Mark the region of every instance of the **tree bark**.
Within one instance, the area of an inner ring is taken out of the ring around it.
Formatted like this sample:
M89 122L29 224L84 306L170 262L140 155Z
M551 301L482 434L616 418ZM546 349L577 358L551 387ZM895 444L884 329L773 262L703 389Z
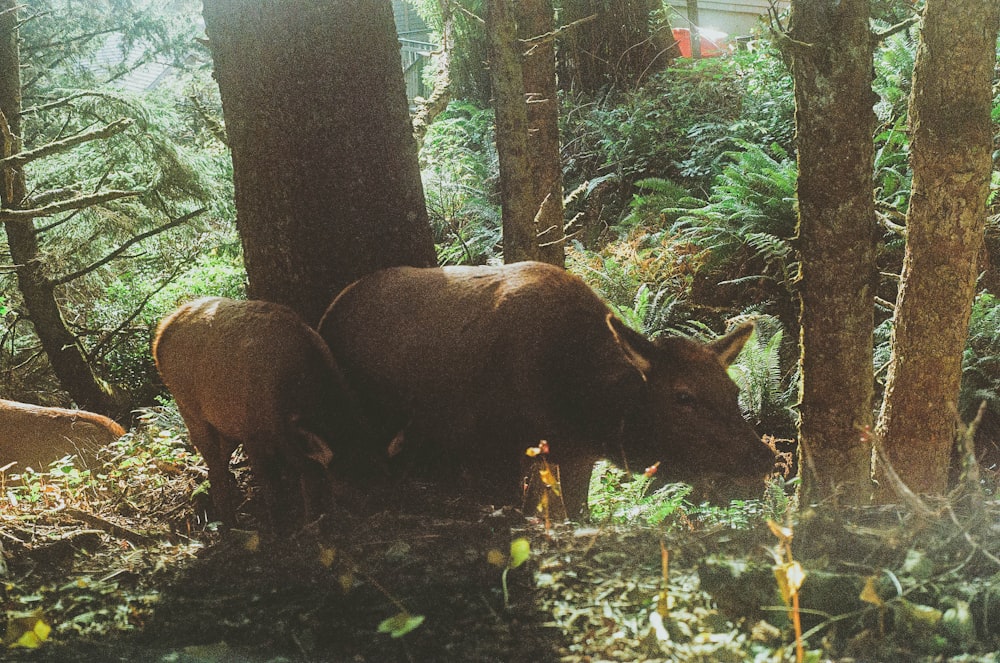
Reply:
M233 161L238 230L243 244L251 297L288 304L312 324L317 323L327 305L342 288L364 274L393 265L429 266L436 261L426 210L391 7L389 0L204 0L204 15L221 95Z
M510 0L487 0L487 33L493 104L495 115L495 132L500 174L500 185L504 262L509 263L526 260L537 260L539 256L535 225L534 177L531 170L528 142L528 117L520 47L514 10Z
M32 324L60 384L80 407L113 416L122 416L121 404L112 387L95 374L78 339L69 331L56 298L56 286L43 263L34 218L7 218L3 223L12 260L15 264L18 286ZM2 157L7 158L22 151L21 90L17 3L12 0L0 0L0 130L3 141ZM0 170L0 203L4 211L22 208L26 195L26 180L22 165L14 159Z
M992 162L992 87L1000 7L995 0L928 0L924 11L909 107L911 137L910 156L913 172L912 189L906 224L906 249L895 310L892 350L885 395L877 429L886 456L903 482L916 492L943 493L947 488L949 460L955 435L962 360L978 272L977 258L983 241ZM880 497L892 498L891 489L881 481Z
M662 40L653 38L650 32L650 13L660 4L652 0L565 0L562 9L562 23L567 24L595 15L597 19L576 26L562 35L560 42L559 83L561 88L590 93L595 93L608 86L626 90L639 84L648 76L667 64L667 58L661 49Z
M874 292L875 262L875 212L873 200L873 162L874 94L871 88L873 69L873 38L869 28L870 0L792 0L788 35L780 41L791 59L795 93L799 173L798 181L801 325L800 448L803 460L803 496L808 503L838 493L848 502L859 503L871 497L870 467L871 447L862 431L872 425Z
M565 263L565 243L562 168L559 137L559 104L556 81L554 37L530 45L525 53L522 65L524 87L527 95L528 149L529 166L534 186L533 198L535 209L534 225L538 244L538 259L562 267ZM551 33L555 30L554 12L551 0L521 0L516 4L518 31L522 40L527 40Z

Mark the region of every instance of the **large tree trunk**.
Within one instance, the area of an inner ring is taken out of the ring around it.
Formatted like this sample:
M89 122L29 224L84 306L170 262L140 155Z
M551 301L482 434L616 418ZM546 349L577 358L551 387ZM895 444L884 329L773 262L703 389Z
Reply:
M782 41L791 56L795 93L799 172L798 183L799 223L798 242L801 258L801 402L800 447L804 459L803 486L805 500L813 501L838 492L849 502L860 502L870 496L870 445L864 441L863 429L872 425L873 375L873 282L876 272L874 244L873 161L874 94L871 89L873 39L869 29L870 0L792 0L788 38Z
M907 221L907 244L894 319L892 351L885 396L877 428L888 459L902 481L915 491L941 493L947 488L949 457L954 440L962 358L978 271L977 258L983 240L992 163L993 138L991 124L992 90L1000 5L994 0L927 0L915 66L909 112L913 182Z
M500 174L500 188L502 215L503 255L505 263L539 259L539 254L535 226L535 215L538 209L534 199L534 183L528 144L528 116L520 45L518 40L516 20L511 0L487 0L487 18L486 22L493 103L495 114L495 132Z
M564 210L558 121L559 109L556 80L554 39L550 38L528 45L522 64L524 86L527 96L528 144L530 168L534 186L535 220L539 259L558 266L565 266L565 253ZM518 33L524 41L554 32L554 13L551 0L521 0L517 4Z
M121 417L120 404L111 387L94 373L78 340L68 329L56 299L55 286L42 261L35 224L31 218L5 220L4 225L11 257L15 265L19 289L32 324L60 384L81 408ZM0 110L4 116L0 120L3 143L2 156L6 157L21 151L21 90L17 3L12 0L0 0ZM20 166L10 166L0 170L0 203L5 210L19 209L24 203L26 192L25 174Z
M204 0L204 13L233 157L238 229L242 239L251 297L288 304L314 325L334 295L359 276L389 265L427 266L436 263L407 105L397 39L389 0Z

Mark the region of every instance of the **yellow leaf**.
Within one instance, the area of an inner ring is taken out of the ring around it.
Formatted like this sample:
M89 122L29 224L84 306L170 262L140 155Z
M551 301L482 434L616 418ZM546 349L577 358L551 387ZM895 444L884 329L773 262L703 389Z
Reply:
M550 468L546 466L539 471L539 475L543 483L550 488L555 486L557 482L555 477Z
M540 513L547 513L549 506L549 501L548 492L543 492L540 497L537 505L536 510Z
M352 572L349 571L342 574L338 577L338 581L340 585L342 590L346 593L350 591L353 586L354 582L354 576Z
M32 648L38 648L48 637L52 629L41 617L41 610L36 610L28 616L18 618L8 623L8 641L13 640L11 647ZM17 636L18 629L24 630Z
M883 606L884 602L880 597L875 587L877 576L867 576L864 587L859 597L861 600L879 607Z
M512 541L510 548L510 559L509 568L516 568L525 562L530 556L530 542L525 538L521 537Z
M783 543L792 539L793 535L792 529L781 525L772 520L768 520L767 523L773 534L780 539Z
M487 559L488 563L494 566L502 568L506 565L506 556L500 551L496 549L490 549L487 554Z
M337 549L334 547L328 547L321 545L319 555L319 562L326 568L330 568L335 560L337 555Z
M796 561L793 561L774 567L774 573L784 601L787 605L791 605L791 600L799 591L804 581L806 575L800 563Z

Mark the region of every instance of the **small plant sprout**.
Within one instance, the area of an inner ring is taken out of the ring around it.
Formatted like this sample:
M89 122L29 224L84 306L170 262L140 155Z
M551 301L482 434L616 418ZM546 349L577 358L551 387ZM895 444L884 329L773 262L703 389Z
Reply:
M509 595L507 581L507 575L510 570L520 566L529 559L531 554L530 543L525 537L519 537L511 542L510 549L510 553L501 575L502 586L505 608L509 608ZM493 564L499 566L498 562L502 563L502 554L497 551L489 551L488 560Z
M779 540L779 548L773 551L776 562L774 573L784 602L789 608L789 616L793 624L795 634L796 654L796 663L801 663L804 659L799 603L799 591L805 579L806 574L800 563L792 558L791 543L793 536L793 528L780 525L769 519L768 524L772 532Z
M412 615L404 611L384 620L378 625L378 633L387 633L393 638L398 638L412 631L421 625L425 618L421 615Z

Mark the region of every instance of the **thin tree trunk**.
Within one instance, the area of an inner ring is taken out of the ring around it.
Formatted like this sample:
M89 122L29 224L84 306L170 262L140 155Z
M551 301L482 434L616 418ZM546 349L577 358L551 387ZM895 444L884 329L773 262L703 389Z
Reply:
M927 0L910 99L912 190L907 219L907 242L894 319L892 351L885 396L877 428L887 457L901 480L916 492L943 493L947 487L949 459L954 441L962 359L978 272L977 257L983 241L992 162L993 137L991 123L992 87L1000 7L995 0ZM882 490L880 497L892 498L891 490Z
M233 161L238 229L242 240L251 296L289 305L314 325L331 300L343 287L368 272L395 265L429 266L436 261L424 200L390 0L204 0L204 15L221 95Z
M690 26L690 46L692 59L701 59L701 54L700 33L698 29L700 25L699 8L698 0L687 0L686 5L687 18Z
M801 395L799 436L804 468L803 483L804 498L811 502L839 492L847 502L859 503L870 497L870 448L862 432L872 425L874 280L876 272L874 243L873 162L874 94L871 89L873 40L869 27L870 0L792 0L788 37L781 40L791 57L795 91L799 173L798 182L799 225L798 242L801 258Z
M46 272L39 247L36 227L32 218L4 220L4 227L12 260L16 267L18 286L32 324L60 384L81 408L121 417L120 404L110 385L95 374L78 339L69 331L57 302L54 283ZM3 158L22 151L20 58L19 54L17 3L12 0L0 0L0 131L3 135ZM20 166L14 165L1 170L0 203L4 209L17 209L22 206L26 193L25 173Z
M558 266L565 265L565 240L563 194L558 120L559 110L556 81L554 39L550 38L530 45L523 59L523 79L527 97L528 143L530 170L533 179L535 212L534 224L537 236L539 259ZM552 0L521 0L517 4L517 17L518 31L523 41L553 32L555 26Z
M528 117L520 51L515 16L510 0L487 0L487 29L497 148L499 162L502 215L503 255L505 263L538 259L538 245L535 228L534 185L528 146Z
M454 46L454 24L451 9L450 0L437 0L442 19L442 43L440 52L436 55L435 59L438 70L435 79L434 89L431 94L419 107L413 118L413 131L418 150L422 147L427 131L437 116L445 111L451 99L451 57Z

